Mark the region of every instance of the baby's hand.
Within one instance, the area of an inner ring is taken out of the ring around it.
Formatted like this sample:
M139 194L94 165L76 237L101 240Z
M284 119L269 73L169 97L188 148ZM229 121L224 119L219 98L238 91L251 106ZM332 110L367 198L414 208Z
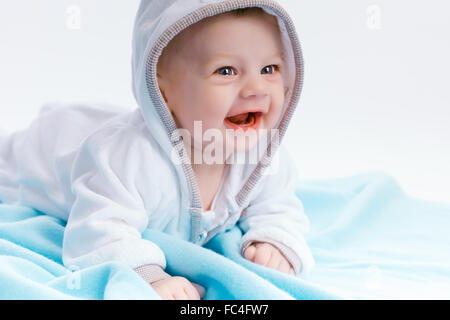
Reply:
M185 278L181 277L170 277L156 281L151 284L154 290L165 300L200 300L204 297L205 289L198 285L191 282Z
M244 257L249 260L255 263L286 273L290 274L294 274L294 270L288 261L283 255L276 247L269 243L261 242L253 242L249 247L245 249L244 253Z

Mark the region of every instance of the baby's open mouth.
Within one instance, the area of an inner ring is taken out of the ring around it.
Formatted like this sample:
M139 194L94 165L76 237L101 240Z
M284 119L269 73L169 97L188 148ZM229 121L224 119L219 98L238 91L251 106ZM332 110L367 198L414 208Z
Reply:
M225 124L234 129L236 129L241 128L245 130L251 128L255 129L259 126L260 120L262 113L260 112L247 112L249 113L244 113L230 117L226 118L225 120Z

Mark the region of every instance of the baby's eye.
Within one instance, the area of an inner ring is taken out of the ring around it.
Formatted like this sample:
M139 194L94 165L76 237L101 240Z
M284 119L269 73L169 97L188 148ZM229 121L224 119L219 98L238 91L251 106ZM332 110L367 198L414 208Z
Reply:
M265 74L272 74L278 71L279 71L279 66L277 65L269 65L271 66L267 66L263 68L262 73Z
M221 75L226 76L235 75L234 69L232 67L226 66L228 67L224 67L217 70L216 71L215 73L217 73Z

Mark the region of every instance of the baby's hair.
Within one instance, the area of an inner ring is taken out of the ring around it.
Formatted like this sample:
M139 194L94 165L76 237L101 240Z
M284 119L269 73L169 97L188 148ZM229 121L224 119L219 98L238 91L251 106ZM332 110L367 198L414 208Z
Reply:
M261 15L267 15L269 14L260 7L245 7L247 8L234 9L236 10L229 11L225 13L233 16L236 17L256 16ZM277 27L279 31L279 28L278 24L277 22ZM272 18L276 19L274 16Z
M237 17L253 15L264 14L265 12L262 8L258 7L248 7L246 8L236 9L229 12L233 15Z

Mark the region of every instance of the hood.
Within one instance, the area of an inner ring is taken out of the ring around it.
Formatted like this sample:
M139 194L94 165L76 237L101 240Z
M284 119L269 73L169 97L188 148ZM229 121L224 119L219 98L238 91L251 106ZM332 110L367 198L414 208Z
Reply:
M230 0L226 1L210 0L142 0L136 16L133 37L132 70L133 92L145 122L151 134L155 137L163 151L169 156L177 149L180 157L180 177L186 181L190 194L191 210L198 213L202 213L202 204L197 183L192 167L187 160L182 140L177 131L177 127L159 89L157 78L157 64L163 50L174 37L183 30L205 18L237 9L248 7L260 7L268 13L277 17L282 36L288 72L284 76L288 88L285 102L284 111L275 129L279 130L278 144L269 140L265 146L263 154L257 165L253 164L249 174L242 183L242 187L236 195L236 203L240 206L245 203L249 193L256 185L269 165L277 147L282 140L300 97L303 81L303 59L300 45L294 24L288 14L275 0Z

